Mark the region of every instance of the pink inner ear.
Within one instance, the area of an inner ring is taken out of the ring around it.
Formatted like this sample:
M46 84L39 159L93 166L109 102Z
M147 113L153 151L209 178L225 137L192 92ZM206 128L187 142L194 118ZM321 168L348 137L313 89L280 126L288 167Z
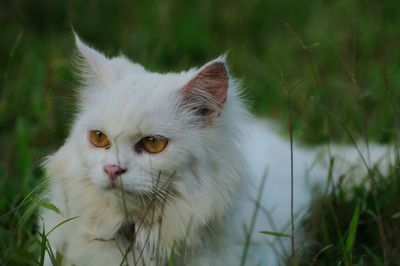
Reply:
M188 99L189 98L193 101L197 101L202 104L204 108L208 108L211 114L218 114L220 110L223 106L226 100L226 96L228 87L228 76L226 68L224 62L213 62L206 66L190 81L181 89Z

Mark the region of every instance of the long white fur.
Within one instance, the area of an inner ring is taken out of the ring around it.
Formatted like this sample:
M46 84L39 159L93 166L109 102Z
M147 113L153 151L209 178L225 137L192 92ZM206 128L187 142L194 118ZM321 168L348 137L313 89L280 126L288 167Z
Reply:
M85 44L76 35L76 44L79 52L83 86L79 92L80 104L69 136L62 147L45 161L46 173L49 179L48 200L59 209L60 214L44 208L41 213L46 231L73 217L48 235L51 248L64 256L63 265L119 265L129 244L114 239L125 222L134 222L138 231L131 251L124 262L131 265L164 265L174 250L183 265L239 265L245 239L244 224L248 227L263 174L268 173L261 203L263 211L269 211L271 220L261 211L257 218L245 265L280 265L280 254L288 250L288 239L277 239L257 233L262 230L289 232L287 227L290 217L290 151L288 142L275 133L277 128L270 122L257 122L251 119L242 102L238 83L230 77L227 100L218 118L209 126L192 125L194 115L178 108L181 88L201 70L193 69L184 72L161 74L146 71L142 66L131 62L124 57L108 58ZM295 210L297 214L302 213L310 200L311 185L325 183L328 168L324 165L327 155L318 158L318 149L311 150L295 145L294 149L295 197ZM155 181L166 185L173 181L174 191L164 206L157 206L149 219L139 197L127 198L107 188L108 180L103 170L103 164L121 164L129 170L118 179L126 190L140 189L150 194ZM135 154L132 147L141 137L153 134L166 136L171 139L166 150L157 155ZM111 148L107 151L91 147L87 138L87 130L101 130L111 139ZM366 172L357 150L345 147L330 152L344 157L343 162L360 166L358 176ZM368 154L373 154L372 162L387 154L385 147L373 146ZM334 176L338 176L349 168L336 165ZM226 62L223 57L210 62ZM47 265L52 263L47 256Z

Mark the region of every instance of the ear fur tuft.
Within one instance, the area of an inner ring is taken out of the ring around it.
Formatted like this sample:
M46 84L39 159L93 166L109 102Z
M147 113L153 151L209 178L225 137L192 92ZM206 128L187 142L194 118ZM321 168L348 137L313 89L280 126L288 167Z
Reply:
M79 36L74 32L74 34L76 47L78 52L78 56L76 61L78 66L79 66L82 73L84 79L97 79L103 81L108 81L112 79L112 69L110 69L109 62L110 60L104 55L98 51L82 42Z
M189 104L191 109L195 110L195 113L210 122L214 121L216 117L218 117L225 103L227 96L227 92L229 85L229 78L225 60L226 62L226 56L222 56L208 63L198 70L193 78L181 89L184 97L184 101Z

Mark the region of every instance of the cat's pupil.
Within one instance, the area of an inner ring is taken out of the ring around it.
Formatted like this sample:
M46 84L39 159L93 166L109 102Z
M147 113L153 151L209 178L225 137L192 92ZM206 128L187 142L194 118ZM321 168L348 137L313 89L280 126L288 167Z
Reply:
M99 142L101 142L105 140L105 136L102 132L98 131L96 132L96 136Z

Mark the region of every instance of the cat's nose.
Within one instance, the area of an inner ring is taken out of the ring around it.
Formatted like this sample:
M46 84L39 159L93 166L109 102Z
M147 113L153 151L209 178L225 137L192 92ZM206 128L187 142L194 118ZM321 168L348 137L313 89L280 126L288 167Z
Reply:
M115 165L107 164L109 165L105 165L103 168L105 172L111 181L113 181L120 175L126 172L128 170L123 168L122 168L118 165L113 164Z

